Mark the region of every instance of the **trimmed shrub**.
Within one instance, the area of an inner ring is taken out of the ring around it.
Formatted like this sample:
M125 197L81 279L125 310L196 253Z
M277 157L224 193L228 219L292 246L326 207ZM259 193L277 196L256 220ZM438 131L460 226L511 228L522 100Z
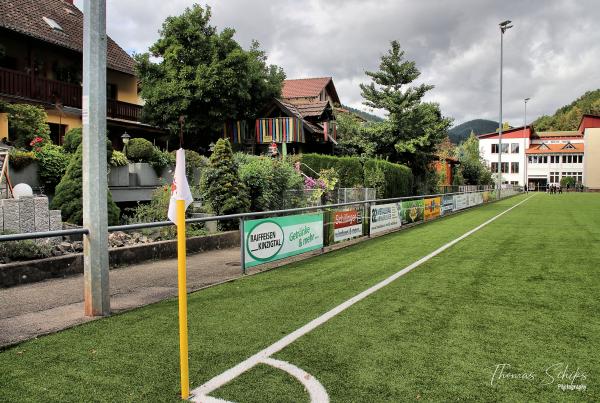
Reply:
M65 135L63 141L63 147L66 153L76 153L77 149L82 142L82 128L75 128L69 130Z
M201 180L201 191L203 200L207 203L215 214L220 215L240 213L249 211L250 205L246 187L239 177L238 168L233 159L233 155L230 143L227 139L219 139L215 146L214 151L209 160L209 164L204 171ZM236 228L238 222L231 222L230 220L219 224L222 228L227 229Z
M15 147L31 149L31 141L38 137L46 142L50 142L50 130L48 124L46 123L47 115L44 109L35 105L21 104L8 104L6 107L8 114L8 119L9 129L12 135L15 139L14 143Z
M82 225L83 216L82 195L82 146L80 145L71 159L66 171L60 182L56 187L55 195L50 206L54 209L60 209L64 220L73 224ZM109 190L107 196L108 218L109 225L115 225L119 223L119 215L120 211L112 199L110 191ZM109 159L112 155L112 152L107 154ZM110 141L107 140L107 146L110 146Z
M402 165L388 162L388 161L376 159L368 159L364 165L364 171L365 179L380 176L379 171L383 172L385 183L383 187L383 194L377 194L377 198L387 198L405 196L411 196L414 179L410 168Z
M327 169L334 168L339 175L340 179L339 187L359 187L363 186L364 179L363 168L361 161L358 157L337 157L328 155L314 154L303 154L301 157L301 162L309 167L316 172ZM306 175L314 177L316 174L302 165L302 170Z
M129 141L126 147L126 155L129 160L135 162L145 162L149 163L153 160L156 150L155 146L149 141L143 138L134 138Z
M55 188L58 184L65 173L70 160L70 156L64 152L63 148L59 146L51 144L49 144L40 148L36 153L36 157L39 163L38 166L38 174L40 181L45 187L45 191L52 194L55 192Z

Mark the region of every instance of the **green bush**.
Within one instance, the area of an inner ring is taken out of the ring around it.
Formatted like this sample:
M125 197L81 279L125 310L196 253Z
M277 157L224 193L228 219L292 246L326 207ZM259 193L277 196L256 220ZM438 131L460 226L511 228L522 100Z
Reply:
M365 178L371 178L378 175L377 171L382 171L385 179L385 184L383 188L383 194L377 194L377 198L387 198L404 196L408 196L412 194L413 180L411 169L405 166L378 159L369 159L365 161L364 168L364 172Z
M215 146L214 151L209 160L209 164L204 170L201 182L201 191L203 200L207 203L215 214L220 215L240 213L249 211L250 205L246 187L240 179L237 166L234 161L231 146L228 140L224 139L219 139ZM222 228L230 229L237 227L237 222L226 221L221 224Z
M50 130L48 124L46 123L47 115L44 109L35 105L21 104L9 104L5 107L8 113L8 120L9 130L11 133L11 137L15 139L13 144L17 147L31 149L31 143L34 138L39 137L45 142L50 142Z
M334 168L340 178L339 187L362 187L364 182L363 166L359 157L337 157L328 155L314 154L303 154L301 157L301 162L309 167L316 172L326 169ZM303 172L308 176L315 177L315 173L302 165Z
M16 148L12 148L9 153L9 160L12 167L16 170L20 170L24 168L37 160L36 155L34 152Z
M206 167L209 163L208 158L199 154L195 151L185 149L186 171L186 176L188 177L188 181L191 183L194 173L195 169L202 169ZM173 166L176 160L176 151L171 151L172 161Z
M63 141L63 146L64 150L68 153L75 153L77 149L82 142L82 128L75 128L69 130L65 135Z
M156 150L155 146L149 141L143 138L134 138L129 141L126 147L126 155L129 160L135 162L145 162L149 163L153 160Z
M60 209L64 220L73 224L82 225L83 218L82 193L82 146L80 145L72 157L64 175L59 184L56 186L55 195L50 206L54 209ZM119 209L112 199L110 191L108 191L107 197L108 219L109 225L115 225L119 223ZM110 141L107 140L107 147L110 147ZM107 155L109 159L112 155L112 152Z
M0 242L0 263L6 263L10 261L21 261L46 258L51 256L52 246L46 243L38 243L32 240L22 240L20 241L14 241Z
M273 164L270 158L264 157L257 157L253 156L239 167L239 175L241 180L245 185L247 189L250 202L250 211L263 211L270 210L274 197L274 187Z
M55 192L55 188L65 173L70 160L70 156L64 152L63 148L59 146L51 144L49 144L40 148L36 153L36 157L38 161L38 174L40 181L45 187L46 192L52 194Z
M109 165L115 167L126 166L129 162L127 158L124 153L120 152L121 151L114 150L110 159Z
M153 156L150 163L153 167L158 175L160 176L164 168L175 164L175 159L173 155L167 151L162 151L155 147Z
M563 176L560 181L560 185L561 187L565 187L574 188L576 181L573 177L569 176Z

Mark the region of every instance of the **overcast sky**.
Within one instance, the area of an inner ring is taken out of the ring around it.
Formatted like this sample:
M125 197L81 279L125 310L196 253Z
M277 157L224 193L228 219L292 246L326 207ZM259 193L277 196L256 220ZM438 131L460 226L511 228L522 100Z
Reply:
M332 76L342 103L365 110L360 94L359 83L368 81L363 71L376 69L381 55L387 51L390 40L397 39L405 51L408 59L415 60L422 73L420 82L436 85L425 99L439 102L444 115L455 118L455 125L474 118L498 119L500 34L497 23L510 18L515 26L504 35L504 119L517 126L523 123L523 98L531 97L528 107L528 121L542 114L550 114L588 90L600 88L600 8L596 0L283 0L209 0L213 15L212 21L218 28L231 27L237 30L236 39L245 47L255 38L269 54L269 61L283 67L289 79L316 76ZM157 38L160 27L167 16L180 14L194 1L178 0L107 0L109 35L128 52L144 52ZM82 9L82 0L75 2Z

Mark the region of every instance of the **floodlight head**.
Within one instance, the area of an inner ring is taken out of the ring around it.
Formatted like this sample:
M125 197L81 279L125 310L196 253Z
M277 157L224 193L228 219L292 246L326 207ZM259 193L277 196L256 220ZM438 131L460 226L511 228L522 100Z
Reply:
M532 98L528 97L524 99L525 103L531 99Z
M499 24L501 27L504 27L512 22L511 20L507 20L502 22Z

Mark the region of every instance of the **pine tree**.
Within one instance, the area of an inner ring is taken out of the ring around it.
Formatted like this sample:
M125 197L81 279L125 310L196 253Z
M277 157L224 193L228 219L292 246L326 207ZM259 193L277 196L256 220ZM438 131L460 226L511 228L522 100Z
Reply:
M210 207L213 213L218 215L235 214L249 211L250 205L247 189L241 180L238 172L238 168L234 162L232 149L229 140L225 139L219 139L209 160L209 164L202 176L201 189L203 199ZM234 228L237 222L224 222L220 225L224 228Z

